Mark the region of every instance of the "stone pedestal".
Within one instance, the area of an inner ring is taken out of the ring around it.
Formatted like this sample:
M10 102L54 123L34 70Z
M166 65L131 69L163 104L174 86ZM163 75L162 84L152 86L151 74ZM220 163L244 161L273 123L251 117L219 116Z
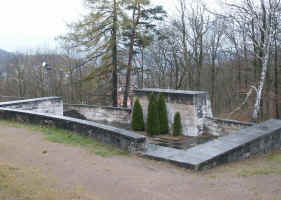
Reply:
M153 92L157 97L159 93L163 94L166 100L168 115L170 130L172 130L173 119L176 112L180 112L182 120L183 134L187 136L198 136L203 133L204 125L204 118L213 116L212 114L211 103L209 97L208 92L200 91L190 91L176 90L158 89L154 89L144 89L134 90L135 98L139 98L141 104L144 112L144 118L146 119L149 101L149 98Z

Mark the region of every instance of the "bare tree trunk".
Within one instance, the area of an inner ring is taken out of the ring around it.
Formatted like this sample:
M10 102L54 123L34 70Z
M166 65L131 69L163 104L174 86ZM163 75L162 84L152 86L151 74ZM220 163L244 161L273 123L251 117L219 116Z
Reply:
M268 69L269 58L271 42L271 16L267 16L271 14L272 13L267 13L264 2L264 0L260 0L262 9L262 27L260 27L261 33L261 38L260 53L259 58L261 65L262 69L261 70L261 74L258 86L257 93L256 101L254 106L254 110L252 115L252 119L253 121L257 121L258 119L258 115L260 111L261 107L262 97L263 88L265 83L266 76Z
M113 60L112 80L112 97L113 107L117 107L118 103L117 97L118 99L117 88L118 83L117 70L117 0L114 0L114 10L113 25L112 38L113 46L112 50Z
M215 59L213 56L212 61L212 65L211 80L211 101L213 106L213 110L215 110L216 106L215 97L215 90L216 82L215 84L216 78L215 79L216 74Z
M201 88L201 72L203 65L203 61L204 57L203 52L203 37L204 36L200 35L200 43L199 50L200 48L199 57L198 67L197 71L198 69L197 85L197 89L200 90Z
M145 87L144 86L144 47L141 47L141 88Z
M249 66L247 65L249 65L248 56L248 52L246 42L247 40L246 35L244 30L243 35L243 41L244 53L245 65L246 69L245 76L245 88L248 88L249 81L248 70Z
M276 118L279 119L280 119L279 101L279 89L278 74L279 76L278 71L278 51L277 47L278 49L276 38L275 40L275 47L274 64L274 87L275 99L274 97L275 104L275 108Z
M262 70L258 87L257 92L256 103L255 101L254 110L252 116L252 120L255 121L257 121L258 117L258 113L260 112L260 108L262 96L262 93L266 77L268 67L269 55L269 48L270 44L267 44L267 51L263 59L262 66Z
M241 76L241 59L239 53L237 53L238 59L238 96L240 94L241 90L241 81L242 83Z
M81 104L83 102L82 95L82 70L80 65L79 68L79 103Z
M137 18L135 22L135 15L136 9L134 9L133 14L133 23L131 36L130 43L129 55L128 64L127 72L126 77L126 82L124 98L123 103L123 107L126 108L127 108L129 94L131 81L132 59L133 61L134 51L134 47L136 32L137 25L138 25L141 13L140 2L139 4L136 0L135 2L138 10Z

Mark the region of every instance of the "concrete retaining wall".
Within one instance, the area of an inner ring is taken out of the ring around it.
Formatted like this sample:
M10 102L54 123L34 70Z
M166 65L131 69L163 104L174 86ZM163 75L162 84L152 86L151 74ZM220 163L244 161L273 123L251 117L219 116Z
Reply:
M46 113L63 116L63 102L61 98L57 97L43 97L45 98L40 98L24 100L11 101L7 102L0 103L0 107L5 108L9 108L19 110L25 110L32 111L38 113Z
M280 150L281 146L281 120L270 120L263 123L254 125L245 129L238 131L201 145L185 150L181 150L154 145L150 145L150 148L143 154L144 156L158 160L167 161L185 168L196 170L204 170L223 164L248 158L253 155L271 152L276 150Z
M93 122L67 117L51 115L39 113L28 111L19 110L4 108L0 108L0 119L7 120L12 120L29 123L49 126L67 130L76 132L78 134L91 137L101 142L115 146L129 152L137 152L143 150L145 147L146 141L146 137L140 135L133 132L104 125Z
M219 139L212 142L207 143L206 146L201 146L211 153L213 150L213 157L210 159L197 165L195 168L197 170L202 170L212 168L218 165L248 158L253 155L267 153L275 151L281 149L281 120L270 120L263 123L254 125L254 126L244 129L243 129L236 133L232 133L231 135L223 137ZM216 146L221 147L215 151ZM196 151L196 149L193 150Z
M85 119L93 121L104 121L110 123L130 124L131 113L131 109L118 108L110 107L106 107L90 105L76 105L64 104L64 111L68 117L67 113L72 111L76 111L81 115L85 117ZM73 117L71 115L71 114L69 116Z
M241 129L247 128L251 126L255 125L255 123L244 122L235 120L228 120L226 119L206 117L204 120L204 128L206 133L216 136L222 136L230 134L232 132L237 131Z

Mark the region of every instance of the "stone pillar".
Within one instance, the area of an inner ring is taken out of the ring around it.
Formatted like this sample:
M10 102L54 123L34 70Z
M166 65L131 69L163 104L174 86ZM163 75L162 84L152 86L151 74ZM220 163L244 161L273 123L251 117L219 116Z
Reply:
M135 97L139 98L141 104L144 112L144 118L146 119L150 95L153 93L157 96L160 92L163 94L166 100L168 115L170 131L172 126L175 113L180 112L182 120L183 132L184 136L198 136L203 133L204 125L204 121L205 117L211 117L213 116L211 107L211 103L209 97L208 92L200 91L190 91L176 90L158 89L154 89L144 89L134 90Z

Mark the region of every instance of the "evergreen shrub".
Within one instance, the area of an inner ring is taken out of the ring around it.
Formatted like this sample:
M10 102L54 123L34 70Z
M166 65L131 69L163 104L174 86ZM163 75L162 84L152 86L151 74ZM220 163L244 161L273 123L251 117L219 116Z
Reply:
M161 93L159 93L158 98L158 111L159 115L160 129L160 134L168 134L169 132L168 116L166 104L164 95Z
M145 127L143 116L143 110L141 105L139 101L139 99L136 99L135 103L134 104L132 116L131 126L133 130L138 131L144 131Z
M179 112L177 112L174 117L173 130L173 136L181 136L182 134L182 126L181 117Z
M154 93L152 93L152 94L149 101L147 116L146 130L149 136L153 136L154 135L159 134L160 130L160 126L159 117L158 108Z

